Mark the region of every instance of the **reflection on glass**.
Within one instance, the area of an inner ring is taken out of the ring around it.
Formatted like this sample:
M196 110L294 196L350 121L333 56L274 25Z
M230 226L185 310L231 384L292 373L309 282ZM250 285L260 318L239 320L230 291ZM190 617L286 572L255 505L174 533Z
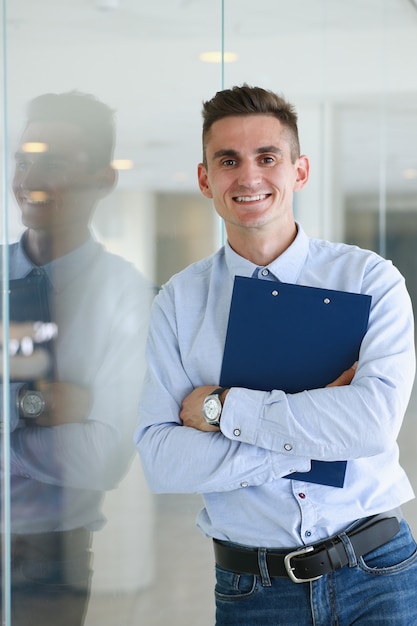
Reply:
M113 110L92 96L77 92L44 94L29 102L25 127L16 151L13 190L25 229L19 241L9 246L10 285L11 353L10 409L11 431L12 624L27 626L36 614L36 624L77 626L83 624L90 591L92 572L92 534L103 527L105 521L101 509L105 491L114 489L128 468L133 455L132 434L136 418L136 407L143 369L143 353L149 305L153 294L151 287L131 264L105 250L91 235L90 223L98 202L113 190L117 176L111 165L115 138Z

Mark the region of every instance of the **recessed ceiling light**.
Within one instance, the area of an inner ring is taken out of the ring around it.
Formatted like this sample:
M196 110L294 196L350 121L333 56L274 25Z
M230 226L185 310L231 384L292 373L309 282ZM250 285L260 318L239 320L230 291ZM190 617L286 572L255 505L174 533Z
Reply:
M117 170L128 170L133 169L134 164L132 160L128 159L117 159L112 161L112 167Z
M30 191L28 195L30 201L33 202L40 203L45 202L48 200L48 196L46 192L42 191Z
M238 57L237 53L231 52L211 51L200 53L199 58L201 61L209 63L229 63L237 61Z
M48 146L46 143L40 142L25 142L22 147L22 151L26 153L43 153L48 151Z
M415 168L408 168L403 171L403 178L407 180L412 180L417 179L417 169Z

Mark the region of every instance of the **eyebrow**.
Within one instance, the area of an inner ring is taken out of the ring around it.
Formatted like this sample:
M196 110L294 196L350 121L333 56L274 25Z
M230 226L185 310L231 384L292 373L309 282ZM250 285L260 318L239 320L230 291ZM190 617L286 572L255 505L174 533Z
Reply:
M280 155L283 155L283 151L281 149L274 145L271 145L267 146L261 147L256 150L257 154L272 153Z
M230 149L222 149L217 151L213 154L213 155L212 159L213 161L226 156L234 157L238 157L238 153L236 150Z
M238 157L239 153L233 149L220 149L213 154L212 160L214 161L218 159L226 156L231 157ZM263 146L256 149L255 153L258 154L273 153L282 156L284 152L276 146L272 145L267 146Z

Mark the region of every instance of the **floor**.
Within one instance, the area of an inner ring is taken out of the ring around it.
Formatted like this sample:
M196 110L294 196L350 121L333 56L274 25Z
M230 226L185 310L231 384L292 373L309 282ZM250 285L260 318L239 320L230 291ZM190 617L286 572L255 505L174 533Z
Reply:
M95 591L91 599L85 626L214 626L214 602L213 595L214 573L211 543L201 535L194 525L195 517L201 503L200 498L196 496L170 496L156 496L154 500L154 535L155 569L152 582L141 590L124 593L112 591L104 593ZM414 395L399 438L402 462L417 493L417 465L416 461L417 437L417 394ZM417 538L417 500L404 505L404 512Z
M195 517L202 503L198 496L161 495L155 497L155 573L153 582L145 589L129 593L93 593L91 598L85 626L214 626L214 602L213 598L214 570L211 542L203 537L195 527Z

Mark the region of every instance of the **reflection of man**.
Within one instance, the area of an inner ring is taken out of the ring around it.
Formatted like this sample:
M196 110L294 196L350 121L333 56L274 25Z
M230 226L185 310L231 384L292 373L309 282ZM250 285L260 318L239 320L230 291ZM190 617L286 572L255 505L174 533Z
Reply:
M50 319L57 325L57 336L51 347L52 373L39 380L11 382L11 500L12 544L12 624L27 626L35 615L38 624L82 625L89 591L91 531L99 530L104 523L100 509L104 491L115 487L131 460L132 434L143 367L142 354L148 307L151 293L145 281L128 262L108 252L90 236L90 222L97 202L111 191L115 182L115 173L111 166L114 141L113 111L89 95L72 92L64 94L47 94L34 99L29 105L27 122L17 151L13 188L26 229L20 241L10 246L11 313L14 287L34 276L45 278ZM26 320L39 319L30 310L32 302L27 293Z
M220 92L204 105L203 162L199 167L199 185L204 196L212 198L217 212L224 219L228 241L217 253L174 276L156 298L152 314L148 356L149 369L141 401L141 425L137 433L137 444L150 485L158 492L200 492L206 503L197 521L200 529L215 540L217 625L297 626L311 624L369 624L405 626L417 623L417 547L398 507L414 495L399 462L396 439L407 404L414 376L413 316L403 279L393 265L373 253L350 246L308 238L293 216L293 194L307 184L310 161L299 152L297 117L292 106L272 92L244 85ZM372 296L370 318L356 370L351 369L327 387L289 395L278 389L268 392L242 388L218 389L231 295L235 275L368 294ZM343 488L284 478L291 472L309 472L312 459L327 461L348 460Z

